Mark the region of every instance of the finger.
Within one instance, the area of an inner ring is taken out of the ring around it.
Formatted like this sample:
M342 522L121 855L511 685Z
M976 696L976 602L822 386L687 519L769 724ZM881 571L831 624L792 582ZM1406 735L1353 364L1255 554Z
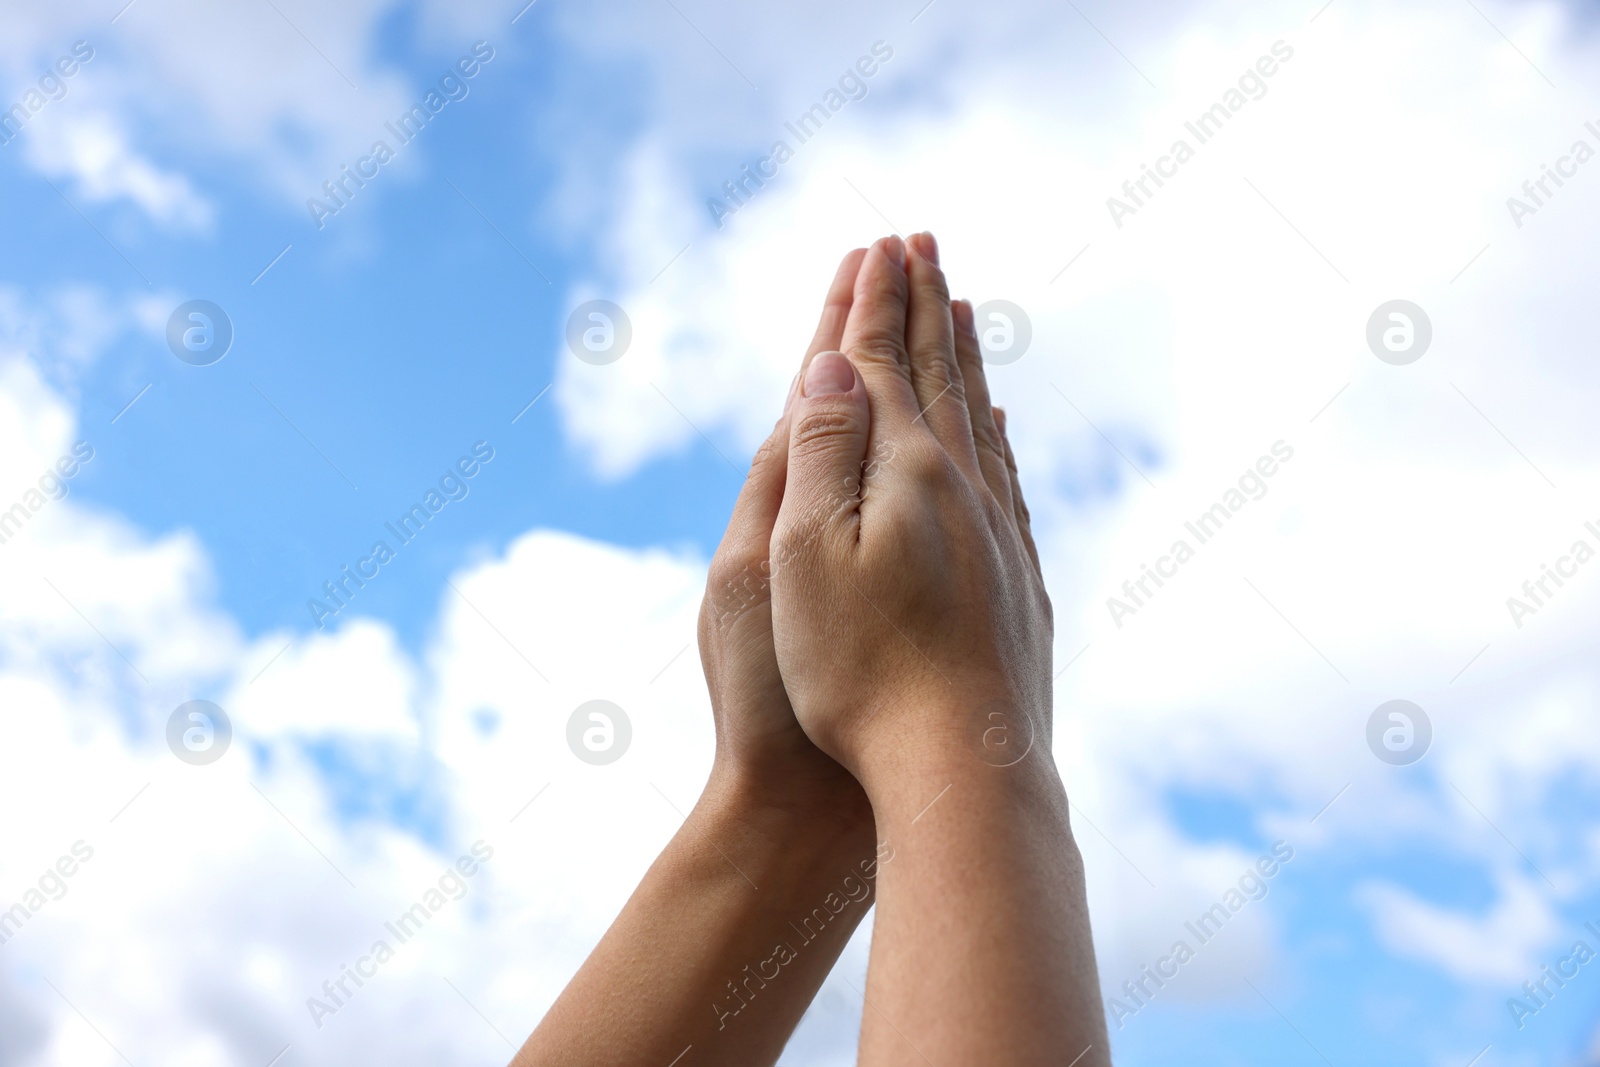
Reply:
M772 530L777 518L786 483L788 434L786 410L776 423L772 432L753 457L750 469L737 499L718 553L730 553L748 561L766 559Z
M853 303L856 282L868 250L862 247L853 250L844 257L830 286L816 331L805 357L806 363L816 354L823 351L840 351L845 325Z
M859 519L860 475L871 426L866 380L849 359L839 352L821 352L812 358L789 410L788 472L775 538L810 545L817 534L855 527Z
M979 472L961 374L956 362L948 285L940 265L937 242L931 233L918 233L908 241L907 271L909 292L906 333L912 383L921 418L957 465L975 479Z
M1012 497L1014 519L1025 547L1036 571L1042 575L1039 556L1031 530L1031 519L1020 486L1016 461L1006 433L1006 417L1003 409L994 408L992 414L1002 441Z
M995 498L1009 514L1013 510L1011 480L1005 457L1005 445L995 421L971 304L963 299L951 304L956 356L963 381L968 412L977 459L985 482Z
M852 303L855 284L866 249L855 249L844 257L829 288L814 336L809 346L800 372L791 383L782 416L754 458L744 486L736 502L723 543L744 556L749 556L756 540L761 542L760 558L765 559L772 530L776 521L786 481L789 434L787 417L806 365L816 353L826 350L837 350Z
M904 243L897 235L874 242L862 262L839 349L849 355L851 362L864 381L866 391L871 397L873 416L888 433L897 434L910 431L918 411L910 377L909 358L905 343L907 294Z

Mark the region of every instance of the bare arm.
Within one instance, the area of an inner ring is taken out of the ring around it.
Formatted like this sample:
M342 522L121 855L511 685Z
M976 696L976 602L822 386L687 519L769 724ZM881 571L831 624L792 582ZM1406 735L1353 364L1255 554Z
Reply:
M861 1043L863 1065L967 1063L1101 1067L1109 1062L1081 870L1064 791L1051 756L1051 612L1001 419L991 409L970 306L951 303L931 236L918 235L909 255L898 237L876 243L863 263L840 347L845 354L818 354L792 407L789 481L774 537L774 551L790 563L774 572L775 646L793 707L808 736L862 781L893 859L882 871Z
M863 873L874 852L871 822L849 812L837 818L770 807L752 782L712 780L682 828L659 857L608 932L514 1060L515 1067L632 1064L665 1066L773 1064L853 931L872 904L872 880ZM825 924L812 916L820 908Z
M895 860L882 868L861 1042L861 1064L985 1063L1096 1067L1110 1062L1088 921L1082 868L1068 823L1066 796L1048 756L1006 769L988 767L961 751L944 760L931 758L872 777L869 792L885 838L895 847Z
M872 901L876 872L873 814L858 781L805 737L783 687L772 644L769 544L787 479L788 411L754 462L712 566L700 620L700 647L717 726L717 755L710 781L694 810L647 874L617 919L513 1061L514 1067L755 1065L775 1063L796 1024ZM840 267L809 352L838 347L863 252L853 252Z

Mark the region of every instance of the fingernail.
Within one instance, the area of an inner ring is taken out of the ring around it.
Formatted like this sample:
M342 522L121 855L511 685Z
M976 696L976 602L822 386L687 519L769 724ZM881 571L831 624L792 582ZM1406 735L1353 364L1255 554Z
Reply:
M884 251L889 260L903 270L905 263L905 244L899 236L895 235L886 239L884 245Z
M922 255L935 266L940 266L940 258L937 240L930 231L924 231L916 236L917 247Z
M829 395L851 393L855 384L855 372L849 360L841 352L821 352L813 358L806 372L804 383L804 394L807 398Z
M992 407L992 414L998 430L1002 435L1005 434L1007 421L1005 409L998 407Z

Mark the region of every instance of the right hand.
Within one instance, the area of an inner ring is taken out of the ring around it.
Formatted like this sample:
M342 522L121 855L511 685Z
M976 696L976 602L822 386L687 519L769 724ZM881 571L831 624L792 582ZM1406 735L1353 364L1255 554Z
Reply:
M873 244L861 267L838 352L813 356L789 414L788 477L773 539L774 642L782 677L798 720L813 742L868 785L874 769L910 759L985 756L981 749L1009 744L1018 756L1034 748L1050 759L1052 617L1000 413L991 408L970 305L951 304L932 235L916 235L909 251L897 236Z

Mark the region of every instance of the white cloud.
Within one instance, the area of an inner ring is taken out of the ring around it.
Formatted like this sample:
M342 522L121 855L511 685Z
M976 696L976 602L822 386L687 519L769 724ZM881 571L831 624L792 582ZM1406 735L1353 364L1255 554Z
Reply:
M1505 201L1586 131L1537 73L1479 18L1444 18L1427 5L1387 5L1381 12L1336 5L1308 26L1301 8L1189 8L1160 27L1102 24L1156 87L1115 57L1074 68L996 52L982 35L932 50L931 29L900 39L867 105L850 104L718 232L701 203L719 185L691 148L710 138L689 110L660 120L629 158L598 274L569 296L614 298L634 318L634 347L616 364L593 368L559 350L558 396L568 434L604 477L627 474L706 435L737 460L764 437L810 334L822 288L841 252L895 227L937 231L956 294L1020 302L1034 320L1034 349L1019 363L990 372L995 395L1007 406L1057 605L1059 664L1088 649L1059 684L1059 756L1077 800L1133 863L1160 871L1158 892L1082 825L1107 979L1118 980L1168 921L1213 893L1245 853L1197 848L1172 826L1164 789L1187 784L1276 808L1260 828L1292 841L1345 848L1419 837L1496 871L1507 847L1451 790L1452 781L1536 856L1566 903L1596 888L1594 847L1536 814L1561 769L1593 783L1600 769L1571 745L1597 680L1581 642L1595 620L1600 584L1582 576L1519 631L1505 602L1579 536L1600 495L1589 420L1596 387L1585 366L1588 308L1567 279L1585 276L1596 199L1569 187L1518 230ZM1105 602L1158 557L1278 439L1296 451L1256 501L1119 630ZM1255 99L1118 230L1105 201L1156 159L1279 38L1295 49ZM1489 11L1527 56L1567 86L1593 79L1595 41L1574 36L1559 6ZM1366 715L1392 697L1417 699L1433 716L1436 746L1418 775L1381 765L1364 746ZM1364 346L1367 316L1396 296L1420 301L1436 327L1432 352L1410 368L1383 365ZM723 146L761 155L787 111L775 107L766 130L736 107ZM1500 972L1548 930L1521 895L1493 920L1521 932ZM1027 37L1043 51L1105 45L1078 23L1048 23ZM738 58L762 51L724 20L717 45ZM804 100L809 83L778 62L778 98ZM1453 976L1466 965L1435 949L1425 957ZM1348 784L1336 807L1314 825L1309 818ZM1393 906L1385 929L1403 943Z
M1535 977L1544 962L1539 955L1566 934L1543 894L1525 878L1503 877L1497 880L1498 897L1493 907L1481 915L1437 906L1401 888L1375 880L1357 888L1357 897L1373 914L1375 926L1384 945L1400 956L1429 962L1465 982L1482 983L1514 990L1530 977Z
M1085 441L1095 436L1047 385L1053 379L1093 418L1145 428L1169 459L1255 447L1262 418L1314 413L1355 371L1390 374L1359 347L1367 313L1401 288L1427 303L1440 329L1439 350L1472 369L1514 334L1536 292L1514 284L1527 262L1569 257L1564 224L1516 232L1502 202L1583 129L1528 87L1542 84L1526 66L1457 67L1440 59L1426 80L1404 43L1425 32L1456 53L1498 57L1505 43L1422 8L1389 8L1369 16L1335 14L1309 28L1269 11L1229 34L1184 30L1141 43L1157 50L1167 75L1156 99L1111 100L1090 119L1065 118L1044 100L1000 93L958 62L946 74L958 104L936 116L902 115L883 102L897 84L924 76L928 57L903 44L867 103L846 108L718 232L701 202L721 184L647 136L622 170L628 177L599 262L606 278L584 284L569 303L603 291L637 319L633 352L617 364L595 370L562 354L562 401L572 434L610 474L634 468L656 450L675 450L693 435L647 384L652 380L706 432L748 453L771 425L751 411L750 397L780 395L808 338L821 288L843 249L897 227L939 231L957 293L1014 298L1035 318L1034 355L996 374L1001 397L1023 407L1026 442L1053 422ZM1297 49L1254 101L1120 232L1111 224L1104 201L1159 154L1280 37ZM1347 77L1344 57L1376 40L1387 54L1359 79ZM1240 176L1247 176L1352 280L1346 284ZM1563 405L1531 381L1510 400ZM1455 289L1448 282L1487 241L1492 248ZM785 134L775 115L768 135L750 134L750 152ZM1099 89L1087 76L1059 89L1083 97ZM1486 322L1477 297L1492 289L1499 301ZM1441 109L1431 85L1449 84L1451 105ZM1391 151L1386 170L1369 165L1379 145ZM1551 208L1588 214L1577 197ZM1559 343L1545 359L1571 365ZM1556 309L1575 328L1576 307ZM1087 243L1083 258L1052 282ZM1529 368L1542 388L1543 366Z
M386 119L395 117L413 94L408 78L380 63L373 51L379 23L393 8L387 0L317 6L286 1L226 9L192 0L132 4L111 24L104 15L46 6L16 11L0 49L0 69L14 85L30 86L81 40L94 54L65 83L66 93L31 116L20 137L32 166L95 203L126 201L159 226L204 231L217 211L208 190L226 165L292 212L303 212L305 197L319 194L322 181L368 151Z
M301 1063L342 1063L375 1056L400 1064L506 1054L500 1039L445 983L446 978L519 1041L607 925L700 789L712 747L709 707L690 651L704 562L656 552L633 553L554 533L530 533L497 558L457 574L425 657L415 663L384 624L359 620L305 639L269 634L248 645L212 604L208 561L188 534L151 541L69 497L48 502L0 552L0 706L7 710L7 745L0 747L0 805L17 814L0 867L0 896L8 908L80 839L94 853L0 950L8 1017L7 1062L75 1065L135 1061L259 1065L291 1043ZM459 902L452 902L337 1014L315 1027L305 1001L366 951L459 854L481 838L495 851ZM6 484L33 477L74 440L73 415L22 358L0 362L0 424L9 435ZM565 720L578 703L597 696L620 702L633 719L633 746L620 764L596 769L566 751ZM232 750L213 766L183 765L166 749L165 720L180 701L216 699L234 723ZM104 1040L50 990L49 981L96 1025ZM410 817L382 807L387 800L416 806Z
M260 662L248 676L242 671L224 704L258 736L289 739L332 735L416 745L421 738L415 711L418 699L416 671L388 628L359 618L336 631L296 640L292 634L272 634L262 639L251 653Z
M42 124L28 144L29 162L48 175L72 175L76 180L74 190L91 203L104 203L126 198L157 222L179 228L202 230L210 225L215 211L211 204L199 195L185 176L161 169L130 148L125 135L107 114L89 114L62 118L59 122Z
M0 872L7 907L80 838L95 854L1 950L20 1014L48 1030L42 1049L19 1063L119 1063L117 1055L43 984L51 981L127 1056L178 1063L262 1064L291 1042L302 1063L337 1063L374 1055L399 1064L505 1052L498 1039L448 988L447 977L513 1036L526 1033L679 821L648 781L687 807L703 778L710 732L688 671L647 688L656 652L692 630L692 602L679 594L701 581L698 567L555 539L520 544L491 575L502 597L539 597L570 624L537 644L562 679L550 692L474 613L449 615L439 648L460 649L471 670L442 650L440 695L421 692L387 628L363 622L293 646L255 682L276 638L219 657L159 653L141 635L158 633L173 647L206 648L197 626L216 626L205 595L156 558L162 550L102 533L53 550L56 562L72 556L76 603L150 681L143 684L78 616L38 595L7 596L0 703L16 709L0 764L0 798L9 811L31 813L10 836ZM496 851L469 889L319 1031L304 1002L361 955L458 854L481 837ZM413 781L445 839L430 847L380 815L341 813L339 795L307 747L332 743L388 788L411 760L420 721L434 722L441 755ZM618 679L604 690L634 714L635 749L617 768L587 768L564 751L567 705L607 675ZM164 747L165 717L182 698L212 695L232 714L234 747L217 765L196 768L179 763ZM669 599L643 618L629 614L636 581L653 576ZM40 564L45 552L22 539L4 546L7 579ZM462 574L457 583L487 611L505 610L483 576ZM618 661L649 652L649 674L620 679ZM105 525L67 500L54 504L80 528ZM487 708L501 718L492 736L471 713ZM163 550L200 563L190 541ZM544 786L540 799L514 823L513 815ZM65 657L81 664L74 677L58 665ZM116 943L113 958L87 947ZM590 566L570 568L573 550Z
M1405 5L1374 14L1336 4L1311 27L1277 9L1122 41L1163 89L1147 87L1081 26L1057 24L1002 65L987 23L943 70L951 30L915 30L873 94L924 81L944 111L849 110L717 234L667 131L650 130L630 157L599 277L571 295L616 295L634 318L635 349L609 368L563 360L557 392L571 437L610 476L709 435L737 461L770 427L839 253L895 224L939 231L958 293L1017 300L1034 315L1035 351L993 377L1013 424L1057 602L1060 664L1088 648L1058 683L1058 755L1076 802L1115 847L1079 819L1106 977L1116 985L1254 858L1237 845L1197 844L1174 825L1164 795L1178 784L1227 792L1268 809L1260 828L1305 849L1284 876L1313 878L1318 849L1423 839L1496 873L1497 901L1481 915L1450 909L1377 879L1362 894L1387 947L1466 981L1518 981L1556 928L1555 909L1598 884L1600 844L1539 828L1534 808L1560 769L1596 778L1594 759L1572 744L1597 681L1586 648L1600 571L1516 630L1503 602L1579 531L1598 486L1587 427L1595 391L1580 375L1588 309L1559 283L1581 273L1593 198L1565 195L1518 232L1502 202L1578 131L1522 62L1479 23ZM430 1062L505 1048L443 981L447 977L515 1041L532 1026L692 803L711 757L710 717L691 649L703 562L536 531L454 577L419 660L375 621L292 642L286 633L248 641L214 604L204 547L186 533L155 540L70 498L45 505L0 553L0 706L12 712L0 758L0 808L26 812L0 859L0 893L16 893L81 836L97 849L68 891L0 952L0 1005L24 1023L0 1036L0 1059L72 1065L121 1062L42 982L49 978L134 1061L260 1064L291 1042L302 1062ZM286 12L330 54L325 63L267 7L248 15L135 7L117 26L133 40L85 102L130 123L151 118L131 88L164 76L209 145L268 161L265 180L287 191L365 140L399 87L363 62L377 6ZM320 1032L303 1002L479 836L497 849L480 883ZM1280 34L1298 49L1270 89L1120 232L1103 203ZM0 360L0 506L18 499L75 440L73 412L24 360ZM1268 490L1119 630L1104 605L1279 437L1297 450ZM180 222L175 172L104 147L144 143L111 124L96 152L60 157L84 181ZM1363 746L1366 713L1393 695L1419 700L1435 719L1435 748L1413 774L1377 763ZM1434 353L1410 369L1378 365L1360 340L1371 307L1401 294L1427 305L1438 329ZM234 713L236 750L209 769L174 761L161 736L172 706L208 694ZM589 769L565 752L565 717L598 696L629 710L636 748L616 766ZM1273 899L1217 953L1216 982L1177 995L1227 994L1276 953ZM330 757L428 806L427 837L347 801ZM1557 55L1553 7L1503 21L1523 49L1574 83L1594 68L1587 43ZM1452 798L1451 781L1530 851L1560 889L1506 873L1505 843ZM854 57L859 26L803 30L754 52ZM838 63L765 62L787 114ZM733 77L704 55L670 91L690 94ZM740 17L716 23L718 43L744 59ZM741 115L740 144L764 144L767 116ZM28 8L30 43L68 34ZM707 138L717 109L671 108ZM317 147L292 151L275 131L284 116ZM1153 488L1104 445L1097 426L1134 456ZM668 10L635 33L686 33ZM1062 72L1063 41L1091 62ZM365 86L357 107L333 64ZM21 70L34 45L3 53Z

